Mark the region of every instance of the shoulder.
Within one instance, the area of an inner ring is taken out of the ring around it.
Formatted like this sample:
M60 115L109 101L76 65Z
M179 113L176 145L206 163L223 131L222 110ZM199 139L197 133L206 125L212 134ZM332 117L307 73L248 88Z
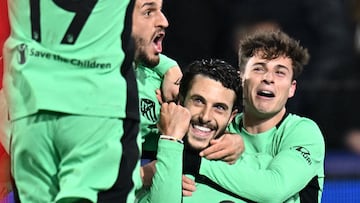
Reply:
M170 69L174 67L179 67L178 63L173 59L163 54L160 54L159 56L160 60L158 65L154 67L154 71L155 71L161 76L165 75L166 72Z
M323 141L323 136L320 128L316 122L309 118L300 116L295 114L288 114L288 115L280 125L278 128L278 130L282 131L285 136L286 134L286 137L292 137L295 139L310 139L316 142L317 139L317 141L322 143Z
M279 125L292 126L297 126L306 127L319 128L318 124L313 120L309 118L300 116L298 115L289 113L287 117L284 120L283 124Z

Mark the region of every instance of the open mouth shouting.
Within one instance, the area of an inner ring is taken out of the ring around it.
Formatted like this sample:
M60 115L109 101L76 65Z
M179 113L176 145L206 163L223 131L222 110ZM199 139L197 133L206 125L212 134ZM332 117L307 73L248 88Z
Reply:
M156 54L158 54L162 52L162 42L165 36L165 32L164 31L160 31L156 33L152 41L153 44L155 49Z
M257 90L257 95L262 97L271 98L275 97L275 95L272 91L266 90L259 90L258 92Z

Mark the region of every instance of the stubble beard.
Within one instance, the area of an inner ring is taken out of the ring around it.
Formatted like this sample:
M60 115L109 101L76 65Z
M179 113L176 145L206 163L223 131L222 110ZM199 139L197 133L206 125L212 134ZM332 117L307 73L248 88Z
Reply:
M147 52L139 52L137 58L136 62L137 61L144 66L149 68L153 68L159 64L159 57L152 57L154 58L148 57L150 56L145 53Z
M144 40L140 39L136 39L135 42L135 62L149 68L152 68L159 64L160 58L159 60L159 55L157 55L153 57L151 57L149 53L148 55L146 51L146 46L143 46L143 44L145 44Z

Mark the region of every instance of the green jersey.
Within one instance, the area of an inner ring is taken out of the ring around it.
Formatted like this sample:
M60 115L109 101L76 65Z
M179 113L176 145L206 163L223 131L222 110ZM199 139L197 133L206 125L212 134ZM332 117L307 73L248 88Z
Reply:
M139 202L154 202L158 203L165 202L207 202L212 203L227 202L285 202L289 203L312 202L320 202L323 188L324 170L323 166L325 149L323 137L317 125L309 119L290 114L286 116L282 122L275 127L263 133L254 135L247 132L243 128L239 129L242 117L240 113L229 127L230 132L241 134L245 144L245 152L233 166L221 161L215 161L202 158L199 173L195 174L196 190L190 197L181 197L181 178L183 165L182 150L182 145L172 141L160 139L156 165L157 171L154 177L152 187L144 193L138 193Z
M75 114L138 119L138 112L137 99L137 87L132 66L133 50L128 50L131 32L131 25L132 7L128 7L130 0L104 0L82 1L36 0L25 1L21 0L10 0L9 5L9 16L11 27L11 34L5 44L4 50L5 72L5 89L9 97L10 115L11 119L15 119L35 113L40 110L47 110Z
M160 61L158 65L153 68L150 68L139 65L136 69L136 75L138 87L139 95L140 121L140 133L142 138L143 146L143 150L147 151L156 152L159 135L159 131L156 125L159 118L159 114L161 106L156 97L155 90L160 89L161 87L164 74L171 68L178 65L174 60L164 55L160 54Z
M137 85L133 65L133 46L131 38L132 16L135 0L86 0L82 1L66 0L8 0L11 33L4 46L4 63L5 67L4 84L12 127L11 159L13 160L12 171L19 196L22 202L52 202L69 198L76 199L87 199L92 202L123 202L133 202L133 193L139 174L139 158L138 135L139 117ZM103 166L103 170L93 170Z
M312 202L321 202L321 197L323 188L324 174L324 164L325 146L322 134L318 126L312 120L292 114L288 114L277 126L265 132L258 134L249 134L242 126L242 114L238 114L234 121L229 127L229 131L233 133L241 134L243 138L245 146L245 151L241 158L232 166L222 162L216 162L202 159L199 173L208 177L215 182L230 191L240 196L256 202L285 202L289 203Z
M183 145L177 142L160 139L159 142L159 146L157 155L156 170L157 170L153 178L151 189L144 189L140 192L137 193L137 202L142 203L167 203L172 202L195 203L207 202L210 203L217 203L229 201L235 203L243 203L244 201L238 198L232 196L225 192L217 190L217 189L202 183L196 183L196 190L191 197L182 197L182 165ZM189 175L188 177L193 178L195 177Z

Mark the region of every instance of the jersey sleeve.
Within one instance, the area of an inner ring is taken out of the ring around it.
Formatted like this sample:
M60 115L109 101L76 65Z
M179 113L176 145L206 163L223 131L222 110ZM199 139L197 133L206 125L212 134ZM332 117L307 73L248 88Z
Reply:
M162 78L168 70L173 67L178 66L177 62L174 60L162 54L160 54L160 61L158 65L154 67L154 71L160 75Z
M160 139L159 142L158 149L156 166L156 170L151 187L148 193L140 202L143 203L151 203L155 202L158 203L181 202L182 196L182 162L183 144L168 140Z
M323 137L319 128L312 120L303 120L290 130L289 136L276 143L280 146L274 148L279 149L274 156L262 158L255 155L248 155L244 154L233 166L222 162L215 164L208 160L202 159L200 170L200 174L205 175L226 189L242 197L258 202L283 202L298 192L308 184L310 180L320 174L323 176L323 163L325 150Z

